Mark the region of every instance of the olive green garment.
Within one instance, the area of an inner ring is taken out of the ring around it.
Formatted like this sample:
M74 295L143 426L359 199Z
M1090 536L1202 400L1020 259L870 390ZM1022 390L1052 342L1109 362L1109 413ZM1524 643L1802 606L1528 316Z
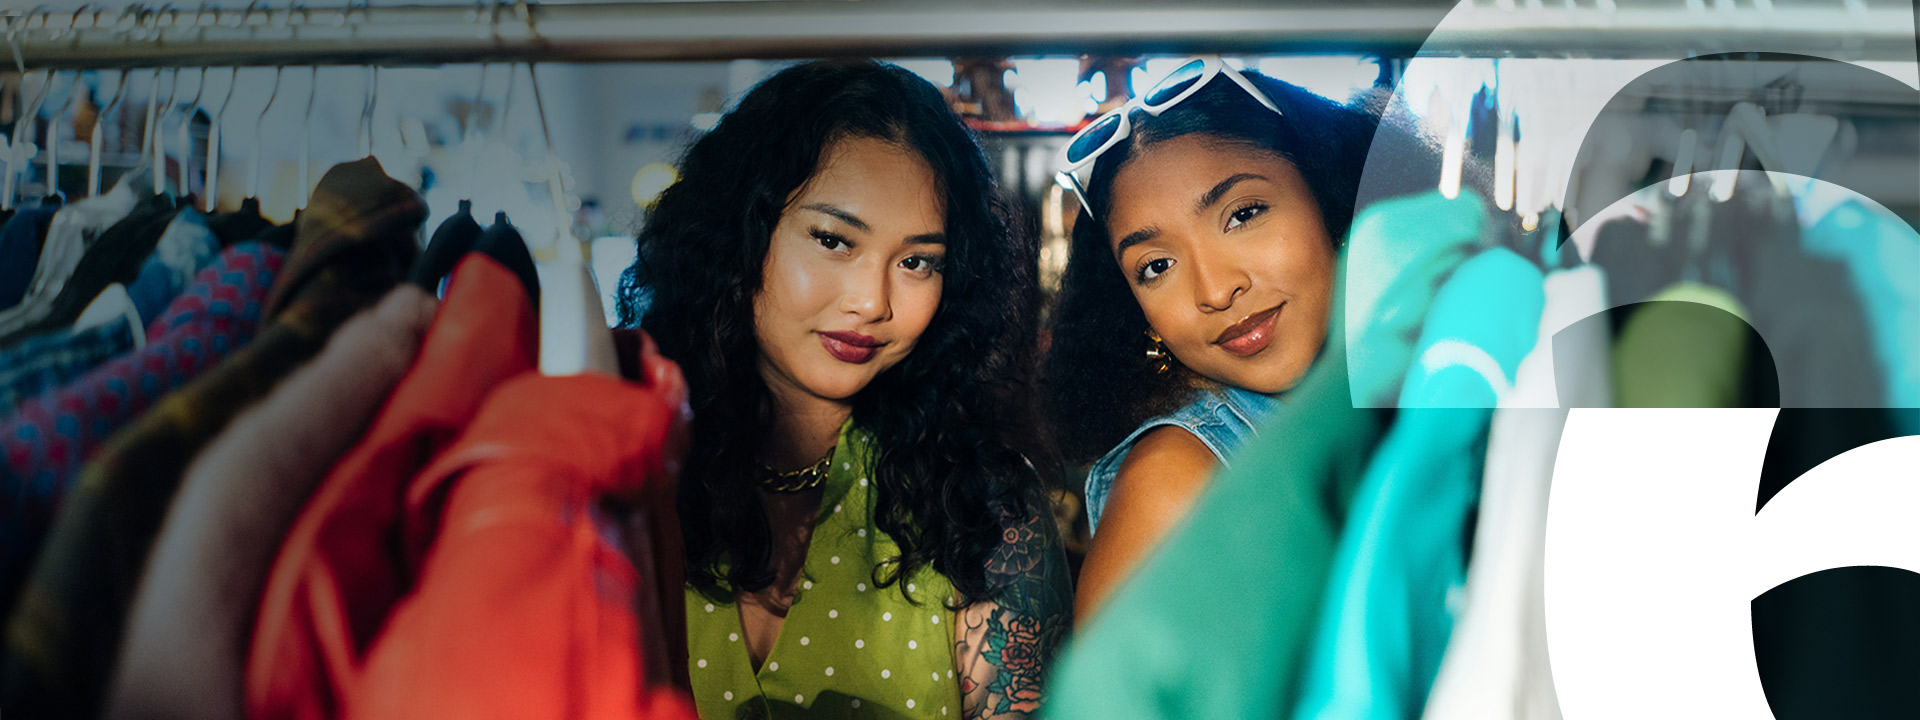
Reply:
M901 585L875 588L873 574L877 561L898 555L897 545L875 526L871 438L850 425L843 428L832 458L797 597L763 666L755 673L744 642L738 608L731 598L717 600L688 588L689 668L697 709L703 720L737 720L741 718L852 718L871 719L960 717L961 695L955 669L953 630L956 614L948 608L955 591L947 579L926 566L904 584L914 601L904 598Z
M1285 395L1286 405L1260 427L1258 442L1249 442L1194 506L1188 517L1074 637L1053 671L1043 714L1050 719L1205 718L1212 720L1280 717L1294 706L1302 667L1347 509L1382 428L1383 411L1352 407L1342 340L1337 320L1325 353L1298 388Z
M1630 316L1619 333L1613 349L1612 382L1619 407L1656 407L1701 408L1740 407L1747 382L1746 367L1750 339L1754 336L1745 307L1731 294L1712 286L1682 282L1661 291Z

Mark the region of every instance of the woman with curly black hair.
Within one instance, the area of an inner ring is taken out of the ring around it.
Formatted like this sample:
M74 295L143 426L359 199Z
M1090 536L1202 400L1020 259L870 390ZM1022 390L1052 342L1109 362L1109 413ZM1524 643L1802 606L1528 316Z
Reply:
M1217 467L1223 467L1319 356L1327 335L1337 253L1353 219L1361 176L1381 122L1378 115L1255 73L1234 71L1215 56L1189 62L1127 106L1088 125L1064 150L1063 167L1086 211L1077 223L1044 373L1050 413L1067 461L1091 462L1085 501L1094 537L1081 570L1076 608L1084 618L1185 514ZM1411 132L1395 135L1405 162L1427 162L1432 155Z
M1037 710L1042 670L1067 628L1070 581L1033 460L1043 460L1030 414L1038 248L1010 230L995 196L988 166L973 138L933 86L896 66L860 61L805 63L780 72L754 89L682 158L679 181L662 194L639 238L639 256L621 281L620 319L645 329L686 372L694 413L692 447L682 472L679 499L688 563L688 665L696 704L702 717L1025 717Z

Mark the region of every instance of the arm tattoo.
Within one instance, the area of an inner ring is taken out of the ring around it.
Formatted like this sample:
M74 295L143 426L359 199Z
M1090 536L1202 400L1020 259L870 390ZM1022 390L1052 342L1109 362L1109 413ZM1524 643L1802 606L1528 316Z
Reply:
M1066 556L1048 515L1023 519L1002 507L1001 512L1003 539L987 563L987 578L996 588L993 598L962 610L956 633L956 653L960 666L965 719L1018 720L1038 713L1046 670L1069 629L1072 601Z

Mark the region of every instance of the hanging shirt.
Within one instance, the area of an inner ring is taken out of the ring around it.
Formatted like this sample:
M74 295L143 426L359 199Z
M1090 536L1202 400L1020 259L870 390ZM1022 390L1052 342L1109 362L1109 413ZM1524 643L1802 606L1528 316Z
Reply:
M1199 397L1172 413L1147 420L1090 467L1084 495L1090 533L1095 533L1113 484L1126 457L1140 438L1153 429L1164 426L1180 427L1193 434L1216 456L1222 468L1229 467L1230 457L1246 442L1257 435L1256 427L1280 407L1278 398L1229 387L1200 392Z
M298 515L277 552L261 598L247 656L245 704L248 718L333 718L365 660L370 644L404 590L397 580L406 576L387 538L401 523L400 499L408 483L457 436L492 388L536 365L538 341L537 321L530 297L517 289L517 279L489 257L469 254L456 269L415 362L390 395L362 439L333 466Z
M0 311L10 310L19 304L28 291L30 283L36 271L38 259L51 222L60 207L57 203L19 210L0 228Z
M547 377L529 371L493 390L457 440L411 485L404 498L408 520L399 533L411 584L376 636L338 717L359 719L443 717L656 720L694 720L693 708L682 690L668 685L657 593L683 581L679 574L648 572L635 565L619 523L601 509L608 501L671 512L674 497L666 447L677 412L654 388L602 375Z
M399 284L417 251L415 238L425 215L424 204L411 188L380 173L378 163L370 158L331 168L316 187L284 271L269 291L265 311L269 322L249 344L117 434L91 458L48 533L46 556L36 566L27 595L11 620L8 650L15 659L31 654L33 662L9 662L0 702L51 715L95 715L105 694L121 632L144 561L188 463L238 413L264 396L293 370L312 358L340 324Z
M1494 248L1461 265L1435 295L1398 403L1403 409L1367 469L1339 545L1296 718L1417 718L1438 669L1453 622L1447 597L1465 578L1465 550L1461 543L1478 494L1486 422L1536 338L1544 300L1540 270L1506 248Z
M275 226L261 215L258 198L249 197L243 199L240 208L236 211L211 215L206 221L209 228L215 235L222 247L242 242L254 240L262 233Z
M880 561L899 556L898 547L874 522L877 503L871 476L875 454L870 436L849 423L842 428L832 457L798 592L760 669L754 670L744 640L738 605L733 598L710 598L688 586L686 601L690 675L702 718L872 718L960 716L960 680L955 677L953 586L929 565L892 587L875 587L874 574Z
M175 216L135 278L126 290L141 317L151 317L162 311L173 298L190 284L194 275L217 255L221 246L206 224L204 215L189 207L182 210Z
M0 424L0 502L5 503L0 532L0 594L9 614L30 566L39 553L45 533L82 464L98 446L170 392L187 384L253 337L266 293L285 257L279 250L254 243L230 247L197 277L195 285L148 327L149 341L139 352L115 358L75 381L26 402Z
M1582 322L1606 309L1604 272L1592 264L1550 274L1545 281L1545 304L1537 343L1517 368L1513 389L1492 414L1480 504L1461 611L1422 716L1427 720L1559 720L1559 708L1553 690L1544 629L1544 550L1548 492L1568 407L1605 406L1612 398L1607 369L1610 330L1606 322ZM1560 398L1560 387L1572 391Z
M179 209L170 197L149 196L137 204L134 210L100 233L73 266L56 292L42 302L18 308L16 316L0 320L0 345L17 341L20 337L71 325L94 298L112 283L131 283L138 275L140 268L153 253Z
M57 211L48 227L27 292L18 305L0 314L0 337L10 333L22 323L35 319L42 310L31 309L46 305L58 294L85 254L106 230L135 210L142 197L150 196L150 180L145 172L130 172L106 194L77 201Z

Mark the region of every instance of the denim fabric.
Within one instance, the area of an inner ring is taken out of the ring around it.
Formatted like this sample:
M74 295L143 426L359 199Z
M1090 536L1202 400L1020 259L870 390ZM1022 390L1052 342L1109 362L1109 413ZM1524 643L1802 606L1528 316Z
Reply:
M1147 420L1125 439L1093 464L1088 475L1085 497L1090 533L1095 532L1113 483L1125 458L1135 443L1149 431L1160 426L1173 425L1188 430L1218 457L1223 468L1229 466L1229 457L1249 438L1254 436L1257 425L1280 406L1280 401L1273 397L1233 388L1202 392L1195 400L1167 415Z

